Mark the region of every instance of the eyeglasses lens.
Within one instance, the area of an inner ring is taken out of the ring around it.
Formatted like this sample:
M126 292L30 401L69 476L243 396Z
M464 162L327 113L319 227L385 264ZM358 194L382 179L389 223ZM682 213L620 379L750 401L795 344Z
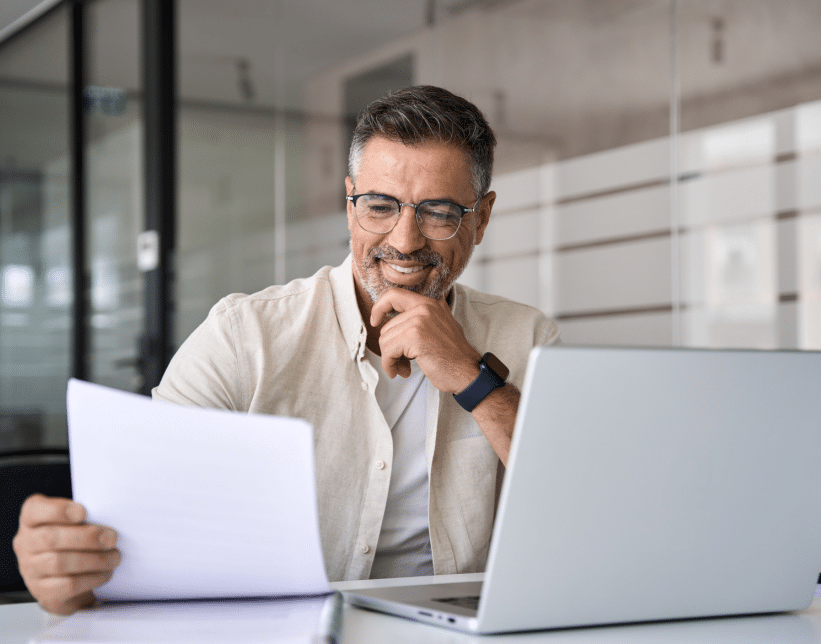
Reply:
M462 214L458 206L449 202L427 201L418 205L416 216L419 228L423 235L431 239L440 240L448 239L456 234L461 222ZM355 206L356 216L361 226L367 231L378 234L388 233L396 223L399 213L399 203L392 199L377 195L363 195L358 197Z
M370 232L381 234L389 231L395 224L399 210L399 205L397 201L376 195L363 195L357 198L355 206L356 216L361 226Z
M427 201L420 204L417 210L417 218L422 234L429 238L441 240L451 238L458 230L461 220L461 211L456 205L446 202Z

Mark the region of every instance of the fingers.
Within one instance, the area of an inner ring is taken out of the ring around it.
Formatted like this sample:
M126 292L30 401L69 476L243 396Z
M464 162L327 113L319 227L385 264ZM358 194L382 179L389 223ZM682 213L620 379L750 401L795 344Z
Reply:
M372 326L377 327L384 323L391 312L402 313L418 305L438 301L425 296L400 288L391 288L382 294L372 308L370 321Z
M32 578L49 579L76 576L81 576L91 573L111 573L121 561L121 554L116 550L91 552L83 551L55 551L39 553L31 557L30 562L33 569Z
M86 524L77 526L52 524L39 526L31 530L26 546L28 551L34 553L53 551L62 551L79 550L83 551L110 550L115 546L117 537L116 532L109 528L93 524Z
M371 325L378 326L388 321L380 334L380 346L383 368L388 376L392 379L398 375L407 379L411 374L410 360L416 356L405 352L406 347L387 341L391 331L395 332L396 328L407 321L398 317L387 319L391 312L403 313L415 307L432 303L433 299L399 288L394 288L383 293L372 309L371 316Z
M81 608L90 605L96 601L92 591L96 588L110 580L121 557L117 550L101 553L71 552L43 553L31 558L20 569L28 589L41 605L50 612L63 615L72 613Z
M379 344L384 369L389 376L402 375L406 377L411 374L408 360L414 360L432 385L443 392L460 392L475 379L481 354L469 343L462 328L453 316L445 301L419 297L423 301L390 320L380 329Z
M86 512L83 506L68 499L51 497L47 497L41 494L34 494L26 499L21 509L20 522L21 526L34 527L47 524L80 524L86 519Z
M406 356L393 357L383 352L382 355L382 365L384 370L388 377L392 379L397 375L407 379L412 373L410 361Z
M413 320L394 318L381 330L379 341L382 365L385 372L392 379L397 375L407 379L412 373L410 360L417 357L416 353L419 349L418 344L409 332L414 330L415 325Z
M43 589L44 598L38 600L42 607L49 612L59 615L69 615L83 608L93 605L97 601L92 590L110 579L112 573L97 573L70 578L54 579L48 588ZM55 599L52 597L71 597L67 600Z
M379 343L383 367L391 379L397 375L408 377L411 373L410 360L414 360L434 387L445 392L460 392L475 379L481 354L468 342L462 328L453 316L444 297L440 299L429 298L400 288L394 288L383 293L371 311L371 324L377 326L384 323L379 330ZM385 322L390 311L397 311L397 315Z
M116 531L104 526L84 523L87 514L82 506L68 499L53 498L37 494L27 498L21 510L19 529L12 542L20 572L30 592L46 610L59 614L69 614L96 601L92 590L109 580L122 557L115 548L117 537Z

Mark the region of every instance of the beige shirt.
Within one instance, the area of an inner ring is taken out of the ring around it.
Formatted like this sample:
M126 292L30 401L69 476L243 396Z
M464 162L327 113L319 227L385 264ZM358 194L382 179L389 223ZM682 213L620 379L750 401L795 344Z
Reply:
M350 256L341 266L321 268L315 275L251 295L233 294L220 301L174 356L159 386L153 390L154 399L237 411L303 418L313 423L319 522L327 573L330 580L368 579L387 502L393 455L392 435L374 395L378 374L365 357L366 331L357 305ZM425 453L429 483L429 527L435 574L484 571L503 468L472 416L463 410L450 395L431 386L427 388ZM451 309L470 343L480 352L493 351L510 369L509 381L521 388L529 352L533 346L552 343L559 337L554 323L534 308L456 284L451 299Z

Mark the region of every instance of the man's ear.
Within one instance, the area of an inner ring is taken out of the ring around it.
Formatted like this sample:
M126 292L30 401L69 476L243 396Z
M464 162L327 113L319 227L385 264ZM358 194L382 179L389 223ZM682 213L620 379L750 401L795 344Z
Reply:
M496 197L496 192L490 191L484 196L480 202L476 225L475 240L474 242L476 246L481 243L485 231L488 224L492 208Z

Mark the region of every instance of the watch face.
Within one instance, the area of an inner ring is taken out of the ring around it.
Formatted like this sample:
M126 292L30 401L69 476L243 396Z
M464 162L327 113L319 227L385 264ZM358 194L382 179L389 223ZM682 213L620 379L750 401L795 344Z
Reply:
M486 363L498 377L505 381L506 381L509 375L509 369L492 353L488 352L483 357L483 359Z

